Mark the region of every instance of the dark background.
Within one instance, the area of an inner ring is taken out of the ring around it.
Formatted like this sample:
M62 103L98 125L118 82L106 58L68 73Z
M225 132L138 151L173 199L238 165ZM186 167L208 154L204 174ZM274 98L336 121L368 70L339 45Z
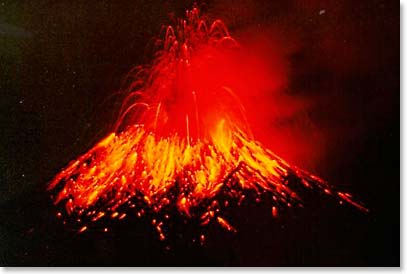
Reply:
M204 247L193 245L180 234L173 236L171 248L160 242L147 220L139 221L130 219L111 224L111 232L104 234L92 231L79 235L62 225L45 189L48 181L68 162L91 147L93 143L103 136L114 118L115 104L105 99L119 87L124 75L134 66L150 61L148 46L160 30L160 26L174 16L183 15L184 10L192 6L192 1L76 1L0 1L0 217L0 263L5 266L70 265L109 265L158 266L162 265L279 266L398 266L400 261L400 92L399 3L384 0L362 1L207 1L203 8L209 15L223 19L238 40L241 32L254 27L259 34L277 28L282 36L294 36L297 42L287 56L291 70L288 90L296 96L319 98L310 115L312 122L322 130L326 147L318 160L308 165L339 188L355 193L370 209L368 215L348 206L341 207L327 198L316 196L305 209L287 212L277 219L273 219L269 208L261 205L247 205L233 213L240 221L236 235L225 232L218 228L210 228L207 243Z

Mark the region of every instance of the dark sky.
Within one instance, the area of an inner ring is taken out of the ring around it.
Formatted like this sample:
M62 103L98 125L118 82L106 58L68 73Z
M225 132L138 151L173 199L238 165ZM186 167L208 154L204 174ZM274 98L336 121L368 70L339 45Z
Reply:
M189 249L182 245L169 254L164 251L146 224L128 223L114 225L116 230L110 236L90 235L80 237L64 228L55 217L52 205L45 190L47 183L65 164L85 151L104 135L113 121L117 103L108 96L119 89L124 76L132 67L151 61L151 46L162 25L183 14L185 9L192 6L193 1L160 1L135 0L129 1L15 1L0 1L0 123L2 131L0 139L0 224L0 262L4 265L132 264L137 265L188 264L211 265L276 265L280 266L311 265L360 266L379 265L384 266L399 265L400 147L400 76L399 3L384 0L362 1L325 1L309 0L287 1L248 0L206 1L202 8L209 18L221 18L234 37L249 49L259 49L258 56L274 49L285 64L285 83L278 92L286 111L282 116L270 116L265 112L257 138L286 158L323 176L335 185L356 194L372 211L368 214L321 203L277 222L266 219L263 214L267 209L256 209L256 215L248 211L246 223L238 235L224 237L219 231L205 248ZM272 97L262 95L260 109L266 109ZM285 137L289 146L279 146L275 141Z

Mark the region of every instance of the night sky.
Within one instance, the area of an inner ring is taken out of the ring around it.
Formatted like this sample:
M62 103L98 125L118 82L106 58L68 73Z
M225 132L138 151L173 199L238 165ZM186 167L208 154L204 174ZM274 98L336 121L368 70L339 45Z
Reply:
M277 52L284 65L284 81L279 90L282 100L280 115L269 115L263 110L272 104L270 96L259 97L258 112L263 111L262 123L253 124L259 140L285 158L325 178L336 187L352 193L371 210L367 215L350 206L340 206L332 199L309 195L308 207L286 212L277 219L271 218L270 207L259 204L238 208L234 214L239 221L238 234L230 234L219 228L210 228L206 246L191 245L184 235L190 233L181 223L176 225L180 233L173 237L170 250L157 237L147 220L128 219L111 223L111 232L107 234L89 232L79 235L62 224L46 190L47 184L58 171L108 133L121 102L108 96L120 88L124 76L134 66L151 62L151 47L163 24L171 23L174 17L181 16L195 1L96 1L0 1L0 214L0 264L4 266L34 266L121 265L142 266L183 265L224 266L400 266L400 70L399 3L383 0L359 1L320 1L316 0L268 1L233 0L197 2L208 17L222 19L234 37L244 46L264 52ZM280 139L287 139L282 146Z

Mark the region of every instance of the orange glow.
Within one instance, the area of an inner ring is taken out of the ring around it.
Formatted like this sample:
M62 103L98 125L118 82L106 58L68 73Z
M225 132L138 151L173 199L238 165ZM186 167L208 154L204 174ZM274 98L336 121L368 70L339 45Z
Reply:
M219 194L225 195L225 200L243 200L245 190L253 190L259 194L266 192L273 193L274 204L271 215L277 218L278 206L302 205L301 199L291 186L289 176L295 176L303 187L317 190L328 195L332 195L361 209L367 209L352 200L350 196L332 189L327 182L307 172L289 164L254 139L246 118L244 105L238 95L225 79L230 75L223 61L224 52L233 51L238 45L221 21L216 20L209 28L196 9L187 12L187 20L181 20L176 28L170 27L166 29L164 42L151 68L138 68L129 74L130 82L115 129L86 153L70 163L50 182L49 191L55 191L54 202L65 206L67 214L94 222L106 217L121 219L135 217L120 211L122 207L137 208L136 216L142 217L145 213L136 200L158 213L171 204L175 204L179 213L189 218L198 218L203 226L215 221L227 231L236 232L235 228L222 216L217 199ZM161 240L165 239L163 223L154 218L153 223ZM219 67L208 70L208 61L211 65L214 60L219 62ZM86 231L89 226L83 226L78 232ZM204 241L206 236L200 235L200 242ZM169 220L170 216L166 213L164 219Z

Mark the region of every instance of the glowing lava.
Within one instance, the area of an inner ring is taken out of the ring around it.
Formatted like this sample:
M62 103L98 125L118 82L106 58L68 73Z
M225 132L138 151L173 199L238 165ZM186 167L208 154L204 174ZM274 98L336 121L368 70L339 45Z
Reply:
M335 191L323 180L289 164L256 141L253 137L246 118L245 109L236 92L230 87L227 72L229 63L224 61L225 55L236 50L239 46L221 21L217 20L209 27L195 9L186 13L186 19L181 19L175 28L170 26L165 29L165 37L151 67L139 67L130 72L128 86L125 91L127 95L123 103L115 130L59 173L49 185L55 204L64 205L67 214L84 223L78 232L83 232L88 229L88 223L106 217L122 219L128 215L119 209L123 207L135 208L137 216L144 214L147 207L157 213L164 212L166 208L173 206L186 218L196 218L203 226L215 221L228 231L235 231L222 214L219 204L219 195L225 202L245 199L244 191L253 191L259 195L266 192L272 194L274 205L271 210L272 216L276 217L280 206L302 205L301 199L294 189L295 184L337 197L341 201L345 201L362 210L367 210L354 201L349 194ZM165 238L161 222L153 220L161 239Z

